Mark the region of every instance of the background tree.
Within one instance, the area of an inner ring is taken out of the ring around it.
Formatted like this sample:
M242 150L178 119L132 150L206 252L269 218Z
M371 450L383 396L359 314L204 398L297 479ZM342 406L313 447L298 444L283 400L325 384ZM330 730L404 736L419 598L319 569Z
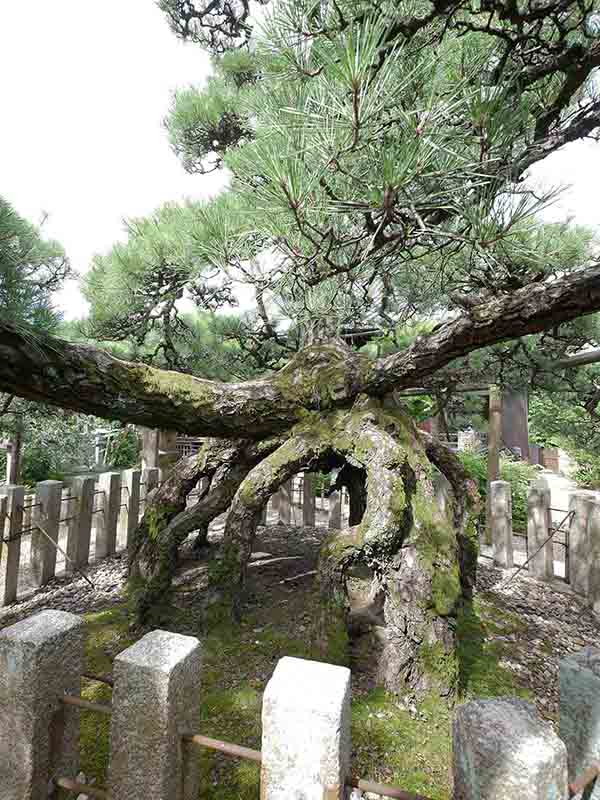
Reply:
M211 161L230 170L229 190L210 203L193 207L185 239L186 285L213 268L217 282L243 277L256 296L255 332L285 348L292 339L272 308L287 314L302 346L279 371L239 384L220 383L113 358L104 352L55 340L39 341L43 359L34 355L23 336L7 323L0 330L0 387L93 413L210 437L198 457L181 462L148 506L132 552L132 588L141 620L167 596L178 545L190 520L185 498L201 476L210 482L192 516L196 527L229 507L222 557L214 574L236 610L260 510L276 487L300 470L326 471L349 464L352 526L329 541L322 560L322 587L332 613L338 613L348 571L358 563L371 570L373 611L388 633L380 659L380 678L389 688L450 689L458 671L453 630L469 601L475 570L474 491L461 465L446 449L417 431L393 391L435 382L442 369L441 388L467 367L484 372L501 364L526 366L533 351L541 364L568 332L571 348L582 328L578 318L600 310L600 274L588 234L553 227L541 233L534 218L552 196L535 193L525 180L528 168L569 142L595 133L600 119L593 78L600 51L587 23L593 4L554 2L520 8L502 3L373 3L348 0L320 4L280 1L245 56L247 79L224 68L205 92L176 99L170 133L192 169ZM248 5L163 1L174 30L208 44L217 54L244 44L250 23ZM418 335L388 354L374 359L348 345L368 331L396 336L419 322ZM153 309L177 308L178 266L163 302L150 285L144 291ZM111 286L109 265L97 265L96 292ZM440 472L447 478L444 509L434 502ZM207 111L223 99L218 125ZM208 123L222 132L210 145Z

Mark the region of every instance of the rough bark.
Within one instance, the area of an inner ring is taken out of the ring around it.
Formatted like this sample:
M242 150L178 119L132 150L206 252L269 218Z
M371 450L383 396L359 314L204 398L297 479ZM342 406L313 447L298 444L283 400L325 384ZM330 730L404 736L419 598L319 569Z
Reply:
M394 691L409 687L420 694L433 687L449 693L457 680L454 633L455 621L472 586L474 565L471 517L468 510L475 492L449 456L434 452L437 461L448 469L455 487L468 488L468 495L455 498L453 489L448 489L445 506L437 504L430 460L413 423L400 409L392 409L377 401L360 399L350 411L339 411L324 415L309 415L293 429L289 439L250 471L237 490L227 520L222 557L212 578L238 615L241 608L240 598L260 510L277 487L301 470L314 471L348 463L366 474L366 509L360 523L330 537L321 556L320 578L327 627L345 621L347 609L346 581L352 569L363 564L373 576L371 618L378 621L385 635L379 661L380 681Z
M227 510L238 487L251 468L280 444L280 438L261 441L207 439L198 454L179 460L163 484L155 490L149 499L142 519L135 532L129 555L130 593L133 616L137 624L144 625L156 619L169 601L179 548L188 534L197 529L207 528L212 520ZM186 509L187 498L201 478L209 478L209 485L192 508Z
M374 362L339 345L311 346L297 354L284 369L267 378L238 384L224 384L123 361L95 348L51 338L33 340L7 321L0 321L0 390L29 399L52 403L70 409L149 426L198 435L259 438L297 423L300 409L326 410L347 406L361 393L382 396L395 388L409 388L457 358L494 343L534 333L600 309L600 267L571 273L554 281L529 285L509 295L501 295L470 310L468 314L443 324L405 350Z

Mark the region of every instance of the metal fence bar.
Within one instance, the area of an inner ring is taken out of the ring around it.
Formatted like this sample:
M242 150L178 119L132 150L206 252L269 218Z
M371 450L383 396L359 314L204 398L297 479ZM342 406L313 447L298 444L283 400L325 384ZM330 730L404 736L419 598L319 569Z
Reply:
M59 698L63 704L77 707L96 712L96 713L108 715L112 714L112 709L110 705L105 705L92 702L77 696L65 694Z
M255 750L231 743L196 734L197 735L189 735L182 737L187 741L189 741L196 745L219 751L227 755L253 761L257 763L262 763L262 755L260 751Z
M218 751L230 756L245 759L258 763L262 763L262 752L239 745L197 734L189 734L181 737L185 740L197 745ZM353 778L344 783L348 787L379 794L400 800L430 800L427 797L407 792L395 786L373 782L359 778ZM339 787L326 787L325 799L328 791L332 797L339 797ZM333 794L334 790L338 794Z

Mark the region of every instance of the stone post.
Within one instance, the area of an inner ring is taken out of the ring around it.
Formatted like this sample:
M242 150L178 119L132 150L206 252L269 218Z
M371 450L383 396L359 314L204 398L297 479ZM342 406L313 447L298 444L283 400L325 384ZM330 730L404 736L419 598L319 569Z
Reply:
M111 722L111 752L109 778L111 800L197 800L199 790L198 753L189 750L194 746L182 741L182 735L198 733L200 726L200 697L201 647L196 638L155 629L114 659L113 712Z
M550 533L551 520L550 503L550 490L543 481L533 481L530 487L528 495L528 513L527 536L529 564L529 571L532 576L543 581L552 581L554 576L553 559L553 548L552 539L548 540Z
M492 481L498 480L500 476L500 456L502 421L502 396L500 388L492 384L489 388L489 395L488 406L489 410L488 429L488 454L487 458L488 474L488 490L486 504L486 523L485 540L488 545L492 545L491 530L490 485Z
M334 800L343 800L345 781L349 775L351 749L350 728L350 672L347 668L285 656L278 663L264 693L262 715L262 747L261 800L286 800L300 796L306 800L323 800L325 789L329 787L339 787Z
M76 477L73 482L71 490L73 497L71 502L72 516L68 523L67 542L67 554L69 558L66 563L66 569L71 570L75 567L85 567L89 562L89 556L92 520L92 514L94 502L95 479L92 475L85 477Z
M490 517L494 562L497 566L509 569L514 566L513 559L512 501L510 482L497 480L490 483Z
M277 493L278 497L278 501L277 505L280 524L285 524L289 525L291 521L292 485L292 481L290 480L282 484L279 488Z
M559 733L568 746L568 776L571 781L585 771L593 761L600 761L600 649L587 647L577 653L560 660L559 674L560 694L560 710ZM600 780L596 779L595 784L589 793L584 793L585 800L598 800L600 796Z
M138 523L139 516L140 496L141 470L136 469L128 469L123 472L123 476L121 496L121 502L125 507L121 509L121 521L122 531L124 535L124 547L129 548L132 541L133 535Z
M158 468L146 468L142 470L142 476L143 492L140 501L144 503L144 511L145 511L148 495L158 486L159 480L159 472Z
M596 614L600 614L600 500L595 499L590 504L590 511L588 519L588 534L587 538L590 546L589 553L589 565L588 600L593 609Z
M50 780L59 776L74 777L78 771L79 741L79 711L63 704L59 700L66 693L79 695L81 674L84 668L84 623L80 617L60 611L45 610L0 631L0 795L3 800L47 800Z
M177 448L177 432L168 430L159 430L158 447L158 465L160 469L161 480L164 480L171 470L173 466L179 459L179 454Z
M0 525L0 533L6 541L2 545L1 551L2 555L0 562L0 606L9 604L17 600L18 576L20 563L21 543L21 533L23 522L24 486L6 485L1 488L1 494L5 496L6 505L5 510L7 517L3 525Z
M140 426L139 430L142 436L142 469L153 468L158 468L159 464L159 431L147 428Z
M33 520L33 529L31 533L31 568L33 580L36 586L43 586L55 575L57 552L55 545L58 540L62 501L62 493L63 485L61 481L47 480L37 484Z
M118 471L100 474L98 484L98 490L102 492L98 506L104 512L99 514L96 524L96 531L95 554L97 559L112 555L116 552L117 525L120 507L121 487L121 475Z
M566 746L553 731L551 725L542 719L533 705L517 698L499 698L475 701L458 707L455 712L453 726L453 754L454 796L463 800L552 800L568 800Z
M303 525L309 527L315 527L315 504L316 500L315 491L315 477L313 473L304 472L303 477L303 503L302 507L303 515Z
M329 520L328 527L331 529L341 529L342 519L341 492L335 491L329 495Z
M569 528L568 573L567 577L573 591L583 596L588 596L589 590L589 582L591 562L590 557L590 549L591 541L588 535L588 523L592 504L595 496L593 492L583 491L577 491L569 495L569 511L573 513Z

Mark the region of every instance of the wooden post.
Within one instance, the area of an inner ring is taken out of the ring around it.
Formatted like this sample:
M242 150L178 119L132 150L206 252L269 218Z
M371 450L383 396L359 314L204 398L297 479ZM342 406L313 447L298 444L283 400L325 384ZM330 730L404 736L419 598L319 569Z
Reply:
M499 462L500 445L501 441L502 415L502 406L501 393L499 387L495 385L491 385L489 389L489 409L488 432L488 476L487 491L486 514L486 532L485 536L486 544L492 545L491 526L491 505L490 500L491 482L498 480L500 475Z

